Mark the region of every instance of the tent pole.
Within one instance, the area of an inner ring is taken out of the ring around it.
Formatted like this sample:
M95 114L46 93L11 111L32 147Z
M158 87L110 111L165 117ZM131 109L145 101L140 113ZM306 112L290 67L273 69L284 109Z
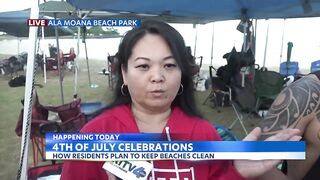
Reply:
M26 79L24 99L25 99L24 103L23 122L22 131L21 148L20 161L17 176L17 180L26 180L28 176L27 172L28 160L28 155L30 135L31 123L32 101L33 88L34 76L34 63L36 47L36 43L38 27L29 27L29 45L27 62ZM30 14L30 18L33 19L38 19L39 17L39 12L38 1L33 1Z
M58 67L59 79L60 91L61 99L61 103L64 104L64 100L63 87L63 78L61 70L61 66L60 53L59 43L58 34L58 28L59 27L55 26L55 34L57 46L57 61ZM56 13L54 13L54 17L56 21Z
M90 70L88 59L87 47L86 42L87 41L84 41L85 49L86 61L88 73L89 86L92 87L91 79Z
M197 24L194 24L194 27L196 31L195 35L195 39L194 50L194 57L196 57L196 53L197 43L197 39L198 31Z
M75 100L78 96L77 92L78 72L78 63L80 59L79 57L80 51L80 45L79 47L80 41L80 26L78 26L77 29L78 30L77 33L77 53L74 64L75 75L74 80L74 92L73 97ZM81 18L81 13L79 9L77 12L79 18Z
M253 39L254 43L253 41L252 49L254 54L255 60L256 58L256 37L258 24L257 23L257 19L255 19L255 26L253 28L254 32Z
M91 80L91 76L89 64L88 55L87 49L86 38L86 31L84 31L83 44L84 42L85 48L86 61L87 65L88 73L89 86L92 88L96 88L99 86L96 84L92 84Z
M211 50L211 57L210 66L212 66L213 60L213 50L214 46L213 48L214 44L214 21L212 24L212 37Z
M268 21L267 24L268 22L267 27L267 31L265 45L264 58L263 63L263 67L265 67L266 60L267 48L268 43L269 29L269 20L266 21Z
M48 82L47 81L46 72L46 56L44 48L45 47L44 44L44 27L41 28L42 32L42 39L43 45L42 49L43 59L43 67L44 79L44 83Z
M279 64L281 64L283 52L284 37L285 29L286 20L284 17L283 26L282 37L281 44L280 57Z
M85 26L81 28L83 28L83 36L82 43L84 43L85 49L85 53L86 63L87 67L88 75L89 86L92 87L90 72L89 64L88 60L88 56L86 42L86 28ZM82 20L84 18L83 16Z
M247 50L247 29L248 25L247 20L244 24L243 31L243 43L242 52L246 52Z
M19 56L20 52L21 39L18 37L18 43L17 56Z
M73 76L75 76L74 81L74 94L73 98L76 99L78 96L77 90L78 82L78 73L79 63L78 65L80 58L79 56L80 52L80 46L79 48L80 40L80 27L78 27L77 38L77 56L74 63L75 68L74 66L75 73L74 71L75 75Z

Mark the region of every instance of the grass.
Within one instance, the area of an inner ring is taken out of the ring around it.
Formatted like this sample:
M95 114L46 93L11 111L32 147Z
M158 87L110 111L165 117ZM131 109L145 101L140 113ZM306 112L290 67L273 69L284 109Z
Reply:
M0 179L15 179L17 172L19 162L21 138L16 135L14 130L17 122L19 113L22 107L20 101L24 96L24 87L20 87L12 88L8 86L9 77L0 75L0 138L1 145L0 148ZM96 88L90 88L89 85L85 60L80 60L80 67L81 67L78 78L78 95L82 100L84 102L103 101L108 102L112 93L108 86L107 77L97 74L105 65L105 61L90 61L91 79L93 84L97 84L100 86ZM44 88L37 88L40 103L46 105L60 105L61 103L58 77L55 72L51 71L47 74L48 78L45 85L40 71L36 77L36 82L44 85ZM228 127L235 118L235 115L231 107L213 109L209 106L210 102L206 103L209 105L202 105L202 103L209 93L209 91L204 92L197 92L196 97L197 103L205 118L212 122L222 124ZM73 98L74 77L72 72L66 72L63 84L64 92L65 102L70 102ZM244 134L239 124L237 124L233 130L234 134L239 138L243 138ZM32 148L30 147L29 163L31 167L32 157L31 155ZM253 127L247 121L246 125L250 131Z

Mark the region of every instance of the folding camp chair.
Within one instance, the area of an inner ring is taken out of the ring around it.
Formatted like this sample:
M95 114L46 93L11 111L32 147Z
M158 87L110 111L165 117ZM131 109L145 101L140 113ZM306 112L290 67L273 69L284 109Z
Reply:
M200 72L202 65L203 56L195 57L192 54L191 48L192 47L188 46L186 47L187 57L188 62L191 67L191 73L193 77L194 85L194 89L197 89L198 85L199 82L203 80L200 76Z
M69 103L58 106L44 106L40 104L36 91L34 89L33 98L32 111L31 130L30 137L32 142L33 152L33 157L34 167L38 164L40 156L42 160L45 160L45 153L44 149L45 145L44 140L44 136L46 132L78 132L83 126L87 122L84 114L80 110L80 105L81 99L77 99ZM15 131L18 136L22 136L23 113L23 109L22 109L16 126ZM57 113L58 119L54 121L49 121L49 112Z
M212 66L209 66L209 74L211 82L211 91L210 93L203 103L204 106L209 99L213 102L213 107L217 107L219 106L223 107L224 106L230 102L230 95L231 91L230 87L225 84L225 82L220 78L222 77L213 76L213 69L216 73L216 69Z
M10 78L13 78L14 76L18 76L18 72L19 70L23 70L23 64L20 62L18 60L15 56L12 56L7 59L0 60L0 68L1 70L0 75L3 71L4 75L10 75Z
M229 87L231 87L231 91L230 95L231 99L231 104L234 111L236 115L236 119L233 122L229 127L229 130L233 128L238 121L246 134L248 134L248 132L244 124L244 121L251 119L253 117L255 110L256 96L255 98L254 88L252 82L247 78L249 77L245 77L244 85L243 83L242 85L242 81L240 85L236 83L233 84ZM240 79L243 80L239 73L239 77L236 79Z
M203 56L198 56L200 57L196 57L194 61L194 64L192 64L192 74L194 78L195 86L196 89L197 87L199 83L199 82L203 80L200 76L200 71L202 66Z
M285 79L281 74L274 71L272 71L257 69L255 72L255 79L254 83L255 89L255 94L257 99L256 106L256 111L263 110L268 110L271 105L277 96L282 90L284 86L288 79Z
M238 121L246 134L248 133L244 125L243 121L247 119L251 118L253 110L254 111L256 99L255 99L253 82L254 72L254 66L255 60L251 49L246 52L237 52L234 47L231 52L227 53L223 56L227 61L227 65L223 66L223 68L219 68L217 75L222 77L223 81L231 88L229 95L231 100L231 104L237 117L229 127L231 130Z
M247 132L244 125L243 126L243 121L253 118L257 118L259 116L256 116L260 110L268 110L273 102L275 98L276 98L283 88L287 80L280 74L273 71L269 71L265 69L256 69L254 77L254 84L252 84L247 80L244 87L231 86L234 94L233 101L232 105L234 109L238 119L242 126L245 132ZM235 120L229 128L232 129L237 121Z
M46 57L46 70L54 70L58 71L58 57L56 56L60 56L59 57L61 68L61 70L63 70L62 66L63 67L65 63L65 62L69 61L69 57L67 54L65 59L64 54L62 50L60 48L59 52L50 53L50 57ZM70 50L72 54L72 51L73 51L73 55L70 56L70 59L75 58L74 50L71 50Z
M63 54L63 59L64 65L66 65L69 70L73 70L72 69L74 66L74 60L76 57L76 55L73 47L71 47L69 53Z
M107 61L107 69L104 69L102 73L104 75L108 76L108 85L111 90L113 90L115 81L116 79L116 68L118 60L117 55L117 54L113 56L109 55L108 54Z
M60 175L62 171L63 165L63 163L56 163L58 164L48 165L33 167L28 169L28 180L37 180L41 179L45 180L54 179L60 179Z

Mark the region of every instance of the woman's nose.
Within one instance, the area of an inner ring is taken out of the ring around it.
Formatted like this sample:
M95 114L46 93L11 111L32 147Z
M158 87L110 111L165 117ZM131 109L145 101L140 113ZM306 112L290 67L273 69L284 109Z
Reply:
M163 82L165 78L164 75L163 69L161 68L154 68L152 72L151 70L151 81L154 82Z

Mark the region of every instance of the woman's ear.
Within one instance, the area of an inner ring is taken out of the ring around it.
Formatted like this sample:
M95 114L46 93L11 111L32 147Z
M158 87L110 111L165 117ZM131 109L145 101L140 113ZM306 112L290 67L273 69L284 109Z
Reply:
M126 78L127 73L124 69L123 65L121 65L121 71L123 79L123 82L126 86L127 84L127 76Z

